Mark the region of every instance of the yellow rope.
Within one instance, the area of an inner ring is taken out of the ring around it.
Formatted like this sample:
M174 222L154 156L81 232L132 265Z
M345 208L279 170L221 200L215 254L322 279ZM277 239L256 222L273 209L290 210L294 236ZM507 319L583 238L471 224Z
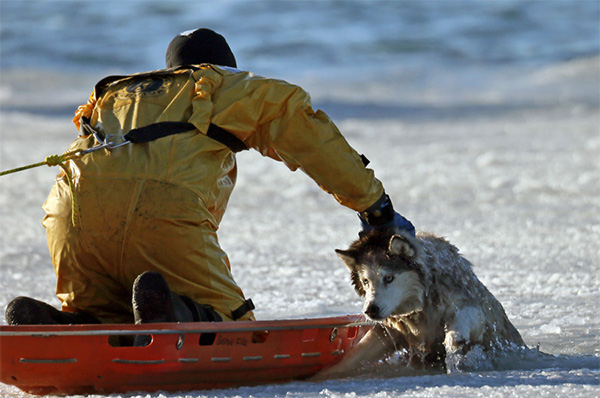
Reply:
M72 199L72 222L74 227L77 227L78 211L78 202L75 190L75 185L73 181L72 174L70 170L64 162L79 157L80 150L73 150L60 155L51 155L46 157L45 161L0 172L0 176L2 176L18 172L45 165L50 167L55 166L60 166L65 173L70 188Z

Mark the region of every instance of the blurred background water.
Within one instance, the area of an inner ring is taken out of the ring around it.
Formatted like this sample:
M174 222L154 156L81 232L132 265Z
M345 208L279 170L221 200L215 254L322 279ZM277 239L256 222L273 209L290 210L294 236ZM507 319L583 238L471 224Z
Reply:
M225 35L238 58L239 67L267 75L285 76L309 73L336 73L341 70L375 69L374 73L381 73L390 68L425 68L429 65L452 67L479 64L488 67L510 64L546 64L599 54L598 28L600 5L598 1L572 0L388 1L55 1L30 1L4 0L0 2L1 20L1 67L66 70L87 70L110 69L126 72L159 69L164 66L164 51L174 34L199 27L210 27Z
M60 99L42 106L30 98L20 98L18 90L4 89L0 104L6 109L25 109L35 105L38 113L64 115L80 103L90 89L90 82L112 73L124 74L164 68L164 51L176 33L200 27L209 27L223 34L235 53L239 67L264 76L280 78L305 86L315 102L337 120L348 117L430 117L480 112L494 104L496 111L570 101L576 96L595 106L599 102L595 90L581 90L590 81L578 79L566 85L547 87L557 74L530 76L535 72L568 62L593 59L600 53L600 2L593 0L535 0L309 1L31 1L1 0L0 5L0 72L6 80L37 85L43 91L45 80L68 87L73 95L63 92ZM598 69L598 58L594 63L585 65L588 75ZM31 71L45 72L33 83ZM81 75L86 76L83 81L74 80Z

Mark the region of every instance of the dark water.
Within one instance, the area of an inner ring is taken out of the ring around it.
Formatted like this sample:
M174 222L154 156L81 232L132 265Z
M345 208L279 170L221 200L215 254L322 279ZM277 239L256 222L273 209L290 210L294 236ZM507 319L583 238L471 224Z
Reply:
M583 0L563 1L546 0L536 1L498 0L494 1L192 1L25 1L1 0L1 50L0 67L69 70L98 70L109 69L129 72L162 68L164 64L164 51L170 40L176 33L202 26L213 28L226 36L237 56L240 67L265 74L286 75L299 72L316 74L327 70L402 65L440 65L444 67L459 67L465 65L547 64L594 55L600 52L599 36L600 2Z

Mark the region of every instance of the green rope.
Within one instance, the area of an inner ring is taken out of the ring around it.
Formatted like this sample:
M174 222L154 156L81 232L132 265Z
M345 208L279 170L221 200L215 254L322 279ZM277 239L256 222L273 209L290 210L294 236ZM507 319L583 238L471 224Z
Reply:
M8 170L0 172L0 176L2 176L26 170L46 165L50 167L59 165L64 162L71 159L78 157L77 155L81 150L75 150L73 151L67 152L61 155L51 155L46 157L45 161L32 164Z
M46 161L42 162L16 168L0 172L0 176L2 176L22 171L48 164L46 162Z
M70 188L72 199L72 222L74 227L77 227L78 211L79 206L71 171L64 162L79 157L80 150L73 150L60 155L51 155L46 157L45 161L32 164L0 172L0 176L11 174L22 171L45 165L50 167L55 166L61 167L65 174Z

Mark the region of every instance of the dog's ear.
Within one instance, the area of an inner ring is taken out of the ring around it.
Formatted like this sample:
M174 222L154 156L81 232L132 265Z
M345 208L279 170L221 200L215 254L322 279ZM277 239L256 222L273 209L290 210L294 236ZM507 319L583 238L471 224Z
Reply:
M389 254L394 255L398 255L406 257L410 259L415 258L417 254L417 250L409 240L405 237L401 235L393 235L390 240L388 250Z
M365 295L365 291L360 279L357 269L358 267L357 256L358 258L358 253L354 251L350 250L345 250L335 249L336 253L342 260L346 266L350 271L351 281L354 288L359 296L364 297Z
M350 250L344 250L336 249L335 251L347 267L348 268L352 271L356 268L357 258L357 253L354 252Z

